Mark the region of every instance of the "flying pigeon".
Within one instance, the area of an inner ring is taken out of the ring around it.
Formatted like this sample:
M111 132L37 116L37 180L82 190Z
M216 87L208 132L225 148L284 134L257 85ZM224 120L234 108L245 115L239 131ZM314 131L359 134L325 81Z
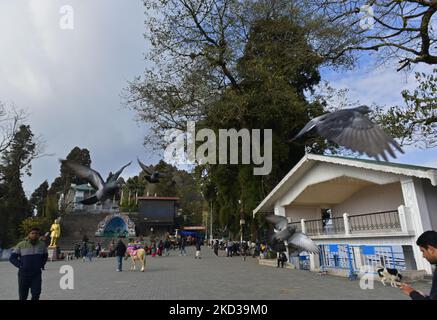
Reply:
M61 160L60 158L60 162L64 164L73 171L76 176L87 181L97 190L94 195L79 202L83 204L88 205L94 204L98 202L103 202L107 199L111 199L119 189L119 183L117 180L120 175L125 168L131 164L130 162L124 166L118 171L114 174L110 173L105 183L100 174L96 171L90 168L72 161L68 160Z
M266 217L266 220L274 224L274 228L277 230L272 238L272 241L275 245L279 242L286 242L289 247L290 247L292 252L298 254L302 251L305 251L313 253L319 253L319 249L317 245L308 237L304 234L300 232L296 232L296 226L288 222L286 218L282 216L272 215Z
M142 169L146 174L145 179L150 183L157 183L159 182L159 178L166 177L167 175L161 172L155 171L148 167L137 158L137 160L139 164Z
M317 132L323 137L340 145L348 148L361 154L365 153L369 156L374 158L379 161L379 155L387 162L387 157L385 152L388 152L393 158L397 158L392 148L393 147L403 154L404 152L398 143L379 126L368 119L365 115L372 110L367 106L363 105L355 108L340 110L317 117L309 121L304 127L290 142L300 137L314 128L316 128Z

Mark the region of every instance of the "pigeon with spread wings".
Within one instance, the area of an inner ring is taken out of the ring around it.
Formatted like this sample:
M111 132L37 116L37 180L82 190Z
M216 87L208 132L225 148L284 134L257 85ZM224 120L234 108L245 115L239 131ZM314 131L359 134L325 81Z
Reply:
M288 222L286 218L282 216L270 215L271 216L266 216L266 220L273 224L276 231L272 238L272 243L285 242L290 247L292 252L297 252L306 251L312 253L319 253L319 249L317 245L307 236L301 232L297 232L296 226Z
M117 180L124 169L131 164L131 162L124 166L114 174L110 174L106 182L104 182L100 174L96 171L90 168L72 161L68 160L64 160L60 159L60 162L65 165L77 176L85 180L90 183L93 188L97 190L94 195L79 202L83 204L88 205L94 204L98 202L102 202L113 197L119 189L119 184Z
M295 140L315 128L320 135L325 138L340 145L348 148L361 154L365 153L369 156L374 158L379 161L380 156L387 162L386 152L395 159L396 157L393 148L404 154L404 152L398 143L379 126L371 121L365 115L372 110L368 107L364 105L356 108L340 110L317 117L309 121L304 127L290 142Z
M160 178L165 177L168 175L166 174L161 172L155 171L143 163L137 158L138 163L145 174L145 179L150 183L158 183Z

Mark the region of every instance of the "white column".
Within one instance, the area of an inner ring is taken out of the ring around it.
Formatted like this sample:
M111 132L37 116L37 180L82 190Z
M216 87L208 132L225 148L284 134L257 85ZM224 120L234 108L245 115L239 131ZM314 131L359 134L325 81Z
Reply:
M404 201L404 205L408 207L413 228L417 237L421 234L426 230L432 230L430 218L425 196L422 185L420 180L415 180L411 178L401 181L402 190Z
M306 232L305 219L301 219L301 225L302 233L306 234Z
M350 235L350 228L349 224L348 215L347 213L344 213L343 216L345 231L345 235Z
M424 259L420 250L415 242L418 236L419 236L426 230L431 230L431 223L422 185L420 180L409 178L401 181L401 186L405 205L408 209L409 216L415 236L412 240L411 243L418 270L425 270L428 274L432 274L431 264Z
M361 248L359 247L352 247L354 253L355 263L359 270L362 267L363 265L361 254Z
M404 205L402 205L398 207L398 213L400 221L401 229L401 231L406 233L408 232L406 216L406 209Z
M320 262L319 255L317 254L310 253L310 270L313 271L320 269Z

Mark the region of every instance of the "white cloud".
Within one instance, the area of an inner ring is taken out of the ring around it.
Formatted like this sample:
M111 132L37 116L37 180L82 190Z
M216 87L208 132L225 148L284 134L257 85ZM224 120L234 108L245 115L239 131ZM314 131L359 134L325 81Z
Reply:
M415 88L417 84L414 72L405 73L396 71L394 66L388 66L375 69L368 62L364 67L341 73L327 73L326 78L334 88L338 89L349 88L350 97L354 100L358 100L363 104L371 105L374 104L384 106L403 105L403 100L401 94L402 90L411 90ZM415 67L415 71L422 72L431 72L432 66L422 64Z

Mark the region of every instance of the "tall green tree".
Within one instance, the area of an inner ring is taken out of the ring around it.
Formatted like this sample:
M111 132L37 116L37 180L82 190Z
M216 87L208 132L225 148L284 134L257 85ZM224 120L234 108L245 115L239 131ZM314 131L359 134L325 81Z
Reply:
M46 218L50 221L53 221L60 216L60 212L58 204L58 199L56 195L52 194L48 194L46 198L45 197L44 208L42 214L42 218Z
M3 246L8 246L16 242L20 235L20 225L22 220L31 215L29 204L24 192L22 185L21 176L25 173L30 176L31 174L31 162L38 154L39 150L33 133L28 125L21 125L14 135L9 147L4 151L1 157L1 169L5 193L0 202L0 238Z
M433 65L437 64L436 32L435 27L436 23L437 1L433 0L388 0L382 1L372 0L333 1L329 0L301 0L300 2L310 10L323 13L329 21L337 23L344 31L349 33L350 37L338 42L328 56L334 59L341 57L345 52L356 51L363 51L376 54L380 61L384 62L396 59L399 64L398 71L420 63Z
M145 37L151 42L151 49L145 56L152 62L142 76L131 81L124 93L126 105L137 112L141 119L151 124L153 134L146 137L145 142L159 146L163 145L162 138L166 129L178 129L185 130L187 120L199 121L203 119L210 109L228 89L241 90L241 75L237 69L239 60L243 55L254 23L261 20L272 21L282 17L292 17L303 29L303 35L317 56L322 58L325 66L351 66L354 57L346 53L334 61L325 58L340 41L348 37L348 33L334 22L327 20L322 13L305 11L298 1L276 0L237 1L231 0L145 0L146 12L146 29Z
M87 181L78 177L63 163L61 163L60 168L60 176L55 179L51 185L48 192L50 196L54 196L60 201L58 210L61 215L65 214L71 209L72 205L71 201L68 203L69 199L67 196L72 183L78 185L87 183ZM76 146L69 153L65 159L70 160L76 162L85 166L90 167L91 163L90 153L88 149L84 148L80 148ZM64 195L62 199L62 195Z
M418 86L414 91L405 90L401 93L406 105L400 106L394 106L390 107L386 110L383 108L377 108L375 115L376 120L395 137L400 139L402 145L414 145L423 148L432 148L437 146L437 69L435 69L429 74L416 72L416 78Z
M49 193L53 194L60 193L66 193L70 187L72 183L78 185L87 183L86 180L80 178L75 175L66 165L62 163L60 167L60 176L56 178L49 189ZM66 158L66 160L74 161L85 166L90 167L91 163L90 153L88 149L84 148L82 149L76 146L69 153Z
M317 52L313 51L305 36L305 30L292 17L278 17L274 19L264 19L254 22L249 34L249 40L245 48L244 54L237 64L240 90L229 89L223 94L221 99L213 106L201 124L216 131L221 128L273 129L273 147L272 170L270 174L265 176L257 176L253 174L254 165L207 165L208 179L216 186L217 194L213 196L215 212L222 226L228 226L231 236L236 237L240 231L240 219L244 217L248 230L261 230L268 227L264 221L253 219L251 212L304 154L304 145L311 146L313 153L320 153L329 147L318 136L310 136L302 143L288 144L289 139L301 129L310 118L320 115L325 111L324 105L317 101L310 104L305 95L305 91L311 91L320 81L319 68L323 62ZM262 232L252 235L253 240L262 236Z
M42 216L43 214L44 207L46 198L47 198L49 186L48 181L46 180L33 192L29 200L32 214L36 209L36 215L38 216Z
M273 165L271 173L266 176L253 176L253 165L204 165L199 168L196 180L202 187L217 192L214 196L205 197L208 202L213 204L215 220L234 235L238 233L240 218L243 214L253 230L259 230L262 221L252 221L251 212L257 204L304 154L306 145L311 147L313 152L321 152L329 147L320 138L308 136L306 141L289 145L288 141L311 118L324 113L325 105L319 102L309 103L306 96L320 80L319 70L320 66L350 67L354 58L346 53L334 61L327 57L333 48L349 36L343 29L316 11L310 13L293 1L271 0L237 2L230 0L158 0L145 2L147 8L161 11L146 22L148 29L146 36L151 42L152 48L148 56L155 63L140 77L130 83L126 96L127 105L138 112L141 118L152 124L154 135L147 137L146 142L163 145L161 138L167 129L185 129L187 120L196 121L196 128L225 129L273 129Z

